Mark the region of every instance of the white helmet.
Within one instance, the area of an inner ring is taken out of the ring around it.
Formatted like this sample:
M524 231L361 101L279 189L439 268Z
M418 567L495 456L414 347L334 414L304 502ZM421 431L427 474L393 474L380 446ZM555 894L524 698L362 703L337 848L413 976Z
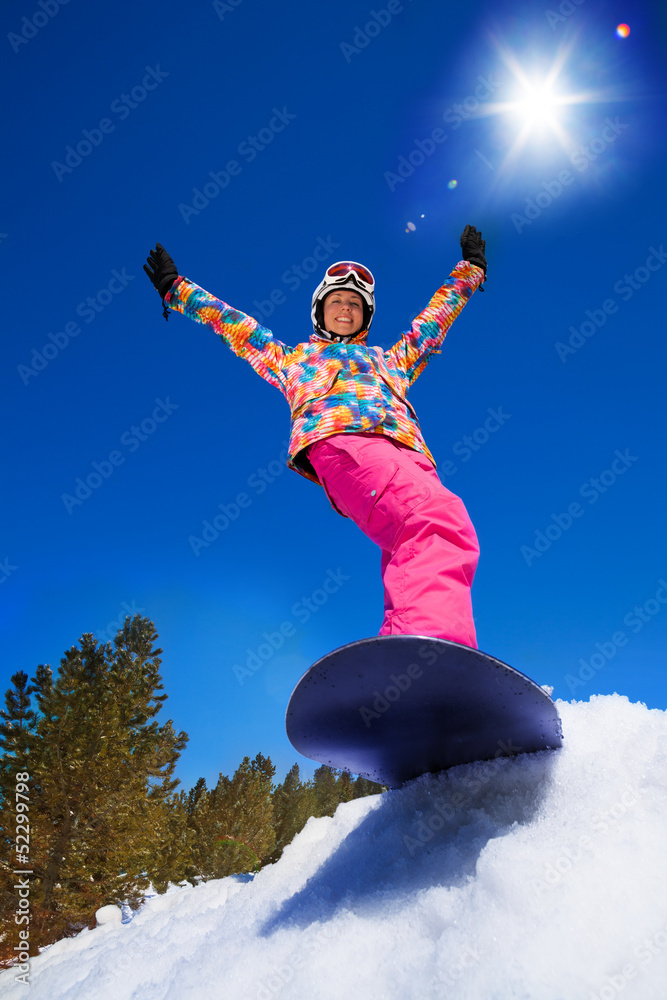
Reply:
M363 317L362 330L369 330L375 310L374 290L375 286L374 277L368 268L356 262L350 261L341 261L330 266L327 270L323 279L316 289L313 295L311 309L311 315L315 332L324 334L323 305L326 295L335 290L348 289L359 293L363 301Z

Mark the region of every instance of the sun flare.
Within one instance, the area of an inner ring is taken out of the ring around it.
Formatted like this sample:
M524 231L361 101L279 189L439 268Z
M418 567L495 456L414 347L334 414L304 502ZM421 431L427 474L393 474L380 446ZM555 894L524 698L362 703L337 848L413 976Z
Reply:
M539 83L534 85L519 99L515 103L515 111L525 120L538 124L548 118L554 117L555 110L561 101L549 85Z
M499 182L508 181L513 175L516 167L528 157L551 155L556 145L568 155L577 142L577 135L582 117L577 111L584 113L593 105L606 103L617 97L610 88L585 90L577 83L572 71L565 70L568 63L574 63L575 39L560 45L547 59L535 49L527 49L521 54L492 37L499 59L507 72L499 100L485 102L479 113L479 117L495 119L501 132L505 155L496 176Z

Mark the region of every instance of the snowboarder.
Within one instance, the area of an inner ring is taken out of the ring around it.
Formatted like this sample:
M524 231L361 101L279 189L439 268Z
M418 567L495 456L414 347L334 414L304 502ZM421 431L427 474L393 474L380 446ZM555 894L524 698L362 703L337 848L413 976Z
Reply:
M170 308L212 328L234 353L248 361L258 374L282 392L291 408L291 430L287 462L290 468L323 487L334 510L353 521L381 550L381 572L385 594L384 618L379 634L412 634L447 639L477 648L470 593L479 554L477 538L463 502L441 483L407 391L434 354L439 353L447 331L475 290L486 280L485 240L468 224L461 235L462 259L402 337L387 351L366 344L375 309L375 281L369 269L353 261L340 261L328 267L312 298L311 311L314 330L308 341L289 347L251 317L225 304L179 273L171 257L158 242L143 267L162 299L165 319Z

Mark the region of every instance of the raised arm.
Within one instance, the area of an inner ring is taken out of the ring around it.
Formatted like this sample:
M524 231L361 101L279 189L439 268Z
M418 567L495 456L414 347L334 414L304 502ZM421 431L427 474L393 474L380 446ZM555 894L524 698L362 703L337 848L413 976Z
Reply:
M273 337L272 332L259 324L256 320L215 297L196 284L179 274L174 262L159 242L148 258L144 270L162 298L165 318L168 318L168 307L197 322L210 326L235 354L248 362L261 377L285 394L286 380L284 373L284 357L293 350Z
M389 363L397 366L405 374L408 387L414 382L428 362L432 354L439 353L449 328L477 288L486 280L485 242L475 228L467 225L460 238L463 258L454 268L450 276L436 292L425 309L414 319L411 327L389 351L385 352Z

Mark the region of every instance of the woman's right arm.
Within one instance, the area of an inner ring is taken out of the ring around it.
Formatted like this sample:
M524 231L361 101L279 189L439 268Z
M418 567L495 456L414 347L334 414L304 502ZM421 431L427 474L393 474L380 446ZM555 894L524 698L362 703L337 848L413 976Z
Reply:
M161 296L165 306L197 322L210 326L235 354L247 361L260 376L285 394L286 380L283 369L285 357L292 349L275 338L270 330L261 326L256 320L212 295L193 282L179 274L172 259L158 243L157 248L148 259L148 265L144 269Z

